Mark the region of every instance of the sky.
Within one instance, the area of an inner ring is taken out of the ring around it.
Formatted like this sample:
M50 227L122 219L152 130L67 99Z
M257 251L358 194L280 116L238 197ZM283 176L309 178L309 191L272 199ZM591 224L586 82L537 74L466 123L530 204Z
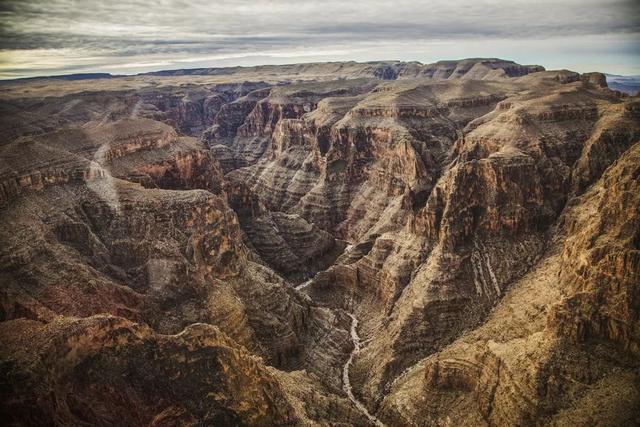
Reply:
M327 0L186 1L181 0L131 1L79 0L0 0L0 79L89 72L109 72L115 74L129 74L166 69L352 60L358 61L395 60L428 62L473 57L497 57L525 64L538 64L550 69L565 68L580 72L597 71L628 75L640 75L640 0L431 0L427 1Z

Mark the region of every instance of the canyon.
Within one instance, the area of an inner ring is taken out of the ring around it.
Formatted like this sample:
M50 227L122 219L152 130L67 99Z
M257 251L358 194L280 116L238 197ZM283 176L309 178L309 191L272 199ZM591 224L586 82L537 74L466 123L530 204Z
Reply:
M399 426L634 425L640 421L640 98L608 88L604 74L551 70L500 59L474 58L425 64L414 62L342 62L160 71L132 76L84 76L0 82L0 327L1 417L5 425L96 425Z

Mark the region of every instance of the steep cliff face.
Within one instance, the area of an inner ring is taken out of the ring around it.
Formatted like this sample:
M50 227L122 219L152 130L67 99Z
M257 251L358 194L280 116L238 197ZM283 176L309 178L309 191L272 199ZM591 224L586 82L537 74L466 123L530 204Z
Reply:
M16 200L3 213L3 274L7 285L3 291L6 304L3 312L8 320L31 312L29 318L49 321L53 315L82 316L105 312L146 321L160 332L176 333L193 322L213 323L242 345L260 354L276 366L291 369L315 363L313 358L307 358L321 342L319 334L335 336L337 352L346 352L346 338L339 328L340 322L294 293L287 284L269 270L249 261L237 218L224 199L204 190L182 191L147 190L112 177L104 168L97 178L78 182L59 184ZM291 245L298 247L305 242L296 242L295 231L286 228ZM339 358L327 366L316 366L317 370L339 369ZM114 170L127 170L128 165L117 164ZM326 245L334 245L333 239L325 237ZM189 181L189 174L184 174L180 178ZM164 173L156 183L163 184Z
M108 176L121 177L147 185L171 188L206 188L217 194L222 190L223 179L221 170L202 145L195 140L178 136L173 128L153 120L124 118L111 123L89 122L81 126L73 126L59 131L21 138L2 146L3 160L1 177L2 181L1 203L5 204L13 197L25 191L40 190L48 186L72 182L85 182Z
M252 160L254 164L228 173L229 182L241 182L257 195L268 209L296 213L327 230L335 230L344 238L355 239L373 225L373 216L380 213L380 205L410 190L418 198L425 197L438 176L451 146L457 137L457 129L476 116L488 111L505 95L488 93L499 86L491 83L453 83L446 85L413 82L382 85L371 91L372 81L355 81L346 83L308 84L287 87L286 92L275 92L258 104L238 129L239 136L236 140L240 153L249 144L256 146L258 139L261 150ZM379 190L377 201L369 201L373 193ZM371 212L369 218L362 218L367 211ZM251 135L251 142L246 142L246 135ZM475 86L479 95L471 93Z
M136 92L133 97L135 104L133 114L149 117L170 124L183 134L188 135L199 135L210 126L214 125L214 119L223 108L237 100L243 98L252 92L268 85L264 83L243 82L235 84L221 84L204 87L195 86L176 89L171 87L167 90L157 89L147 89Z
M431 64L407 66L400 70L398 74L398 78L410 78L423 77L440 80L445 79L492 80L504 78L525 76L530 73L544 71L543 67L536 65L521 65L512 61L508 61L495 58L489 59L473 58L464 60L441 61Z
M638 138L638 126L633 114L635 102L603 88L597 79L568 72L549 72L498 82L470 80L435 82L413 80L381 84L366 94L335 94L316 103L322 85L316 85L308 96L310 112L303 114L304 102L269 109L259 104L245 122L262 137L259 159L226 175L230 182L252 193L265 209L300 216L353 245L330 269L317 275L305 291L317 302L359 312L371 342L356 358L352 370L357 387L372 406L399 373L480 322L513 282L524 275L542 257L551 228L570 199L585 190L620 153Z
M638 331L638 307L635 303L640 292L638 288L640 269L639 263L640 221L639 201L640 171L640 144L636 143L609 167L598 182L572 204L564 220L568 235L562 254L562 270L559 279L571 289L571 294L558 308L553 319L553 326L557 328L560 334L575 342L582 342L600 339L612 342L633 355L640 351Z
M0 274L4 283L1 299L3 321L8 324L23 318L47 324L61 318L81 318L104 313L147 324L159 334L177 334L197 323L215 325L233 341L234 348L243 348L264 358L264 362L284 370L306 369L301 389L290 390L297 414L271 418L271 408L263 420L252 415L243 423L269 425L308 419L300 400L312 393L324 406L335 408L335 416L361 425L362 416L331 390L338 390L341 365L349 350L346 319L316 306L268 268L250 261L256 257L245 245L237 216L228 206L224 180L217 162L197 140L177 136L171 127L149 119L129 118L109 123L89 123L14 141L2 148L8 153L3 171L9 182L20 182L19 191L8 192L2 212ZM202 419L204 415L177 407L167 417ZM210 415L229 422L241 419L222 406ZM294 246L304 245L304 236L298 237L283 218L283 228ZM264 407L262 403L239 396L238 405ZM253 376L253 368L239 365L236 377ZM221 400L232 398L233 389L217 392ZM100 415L85 415L102 425L109 420ZM271 391L254 391L267 399L273 399ZM127 365L125 354L112 355ZM47 417L58 416L49 409L42 409ZM334 239L326 235L327 245L334 245ZM83 400L75 389L71 398ZM28 414L15 417L27 423ZM39 372L24 372L38 379ZM63 178L53 180L51 170ZM30 395L24 398L40 401L38 396ZM310 419L317 419L320 414L311 412ZM284 382L292 381L281 373ZM163 346L155 351L165 354ZM95 401L85 403L94 408Z
M381 410L390 422L409 425L473 423L479 425L514 424L544 424L561 425L578 424L619 425L634 421L640 407L638 383L636 306L633 302L637 296L638 172L640 144L636 143L622 155L586 193L575 199L562 215L559 236L529 273L513 284L512 288L481 327L465 335L438 353L421 361L394 382Z
M380 371L380 387L420 358L433 352L482 319L486 310L497 302L511 283L523 275L542 254L551 229L572 193L571 182L573 170L598 124L610 120L620 107L615 94L581 82L550 88L543 73L537 82L526 79L531 88L540 83L540 97L536 98L529 93L526 100L518 101L518 95L502 100L493 112L469 124L455 147L456 160L449 166L415 219L415 231L428 237L422 247L431 248L422 267L414 271L393 308L385 333L373 337L370 349L361 359L360 372ZM627 131L622 145L628 146L637 139L638 125L630 120L625 123ZM375 375L370 375L369 387L375 387ZM380 389L369 389L371 396L379 395Z
M9 138L0 144L0 249L0 331L5 417L25 425L39 418L103 425L113 423L112 413L122 412L124 423L161 425L205 423L259 425L443 425L625 424L639 411L638 368L638 176L640 128L638 100L608 89L602 75L552 71L493 58L434 63L339 63L174 72L96 83L95 92L86 92L70 81L53 88L12 85L3 93L10 116L0 121Z

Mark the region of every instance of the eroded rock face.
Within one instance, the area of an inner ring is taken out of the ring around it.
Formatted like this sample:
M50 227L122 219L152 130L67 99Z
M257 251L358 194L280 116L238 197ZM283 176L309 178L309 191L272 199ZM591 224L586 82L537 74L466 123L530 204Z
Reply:
M0 333L7 346L3 346L3 392L12 396L12 400L3 402L2 413L5 421L38 425L49 419L65 424L188 425L204 422L219 425L290 425L299 422L277 379L259 360L240 348L214 326L194 323L177 335L159 335L151 329L117 317L94 316L75 320L56 320L46 324L25 319L3 322Z
M640 352L638 337L638 307L634 302L638 294L639 257L640 213L638 209L640 161L640 146L636 143L608 168L596 185L575 201L565 220L568 235L562 255L562 272L559 279L570 285L573 292L560 306L553 320L553 324L561 334L576 342L583 342L600 338L614 343L633 354Z
M224 106L254 91L267 86L264 82L243 82L239 83L206 85L199 86L193 85L166 88L158 87L145 88L127 93L127 102L131 105L130 116L135 117L146 117L169 124L183 135L198 136L206 129L213 124L216 116Z
M338 390L341 365L349 350L345 319L312 304L269 268L253 262L251 249L245 246L237 215L227 204L226 185L218 163L201 143L192 138L178 136L172 127L153 120L129 117L111 122L91 122L14 141L2 148L8 153L5 174L19 191L7 192L2 211L2 320L8 324L22 318L47 324L61 318L85 318L102 313L150 325L154 333L177 334L196 324L216 325L233 347L263 358L253 364L264 370L266 363L284 370L305 369L304 387L288 397L298 409L279 418L242 418L223 404L210 415L220 422L270 425L302 422L308 417L299 400L314 390L325 406L335 408L336 417L362 425L362 416L332 390ZM191 414L179 405L167 409L167 419L203 420L206 413ZM240 398L237 405L260 408L265 404ZM234 376L252 375L253 368L242 365ZM235 391L227 389L213 392L219 401ZM108 418L88 414L95 423L109 423ZM253 392L271 401L273 392L257 390ZM334 239L326 236L326 245L334 246ZM83 400L72 389L70 398ZM38 379L38 372L23 372ZM26 422L29 414L15 417ZM310 419L318 419L319 413L311 413ZM47 418L56 414L45 409ZM24 399L40 399L31 394ZM167 353L162 346L156 352ZM291 242L298 238L290 233Z
M56 89L43 104L19 85L4 93L11 116L0 123L11 137L1 145L0 253L2 362L8 372L2 411L18 423L35 423L35 416L75 423L111 424L110 413L121 411L129 424L369 425L377 419L390 425L442 425L623 424L632 421L639 407L637 298L638 266L638 101L607 89L601 74L552 71L493 58L434 63L340 63L225 70L208 69L137 77L117 92L110 87L81 95L73 84ZM343 377L347 360L350 392L346 395ZM351 315L359 319L354 347ZM25 350L21 346L30 339L40 343ZM47 111L47 121L32 120Z
M436 354L420 362L395 381L380 410L396 423L411 425L450 423L472 423L480 425L510 424L545 424L560 425L590 423L613 425L635 422L639 407L637 380L637 336L634 322L636 307L631 302L636 291L638 269L633 258L637 256L637 184L640 144L636 143L583 195L575 199L563 214L560 236L530 272L516 282L483 326L459 339ZM423 407L408 399L418 388L428 400L428 406Z
M602 89L597 76L581 77L568 71L532 75L498 84L491 82L405 82L380 85L367 94L328 97L317 103L316 109L299 117L293 104L291 117L279 115L275 127L271 118L252 128L267 129L271 140L254 164L228 173L227 178L253 193L265 208L297 215L352 243L352 249L305 289L314 300L349 310L361 310L372 342L356 359L351 371L361 379L362 395L373 406L400 372L454 339L465 329L476 326L512 283L525 274L543 254L551 231L568 201L594 182L615 157L638 139L638 127L633 118L634 100L623 101L618 94ZM255 115L247 118L255 124Z

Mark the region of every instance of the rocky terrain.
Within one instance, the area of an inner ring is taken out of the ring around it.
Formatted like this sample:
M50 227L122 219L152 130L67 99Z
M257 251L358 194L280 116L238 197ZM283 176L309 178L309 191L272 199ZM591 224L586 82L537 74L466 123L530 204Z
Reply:
M640 99L608 88L604 74L554 71L504 60L477 58L428 64L397 62L308 64L166 71L139 75L17 81L0 83L0 316L1 419L5 425L328 425L377 426L468 425L640 425Z

